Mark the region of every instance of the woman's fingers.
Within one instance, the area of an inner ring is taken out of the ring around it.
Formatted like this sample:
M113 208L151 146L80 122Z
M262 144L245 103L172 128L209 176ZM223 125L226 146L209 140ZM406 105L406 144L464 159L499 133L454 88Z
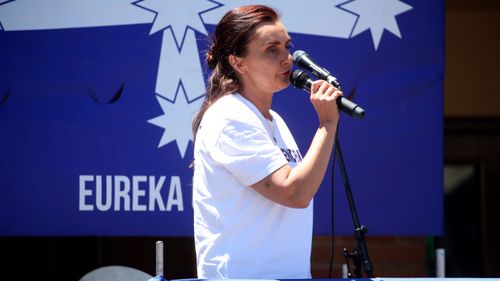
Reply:
M318 98L326 98L331 97L335 99L339 96L343 95L341 91L333 86L333 85L323 80L317 80L312 83L311 88L311 94L315 95L317 99Z

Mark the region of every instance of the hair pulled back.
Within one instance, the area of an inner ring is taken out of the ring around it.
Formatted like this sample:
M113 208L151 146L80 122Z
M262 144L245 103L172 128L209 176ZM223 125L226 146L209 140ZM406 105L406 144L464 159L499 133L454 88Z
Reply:
M193 135L196 139L196 134L204 114L209 107L218 99L223 96L240 91L241 84L233 68L229 62L229 56L234 55L240 57L246 56L247 46L254 34L256 27L261 23L278 21L279 17L276 11L269 7L261 5L250 5L235 8L226 13L219 22L212 37L212 41L205 58L207 66L213 71L208 79L206 94L200 110L195 117L192 124Z

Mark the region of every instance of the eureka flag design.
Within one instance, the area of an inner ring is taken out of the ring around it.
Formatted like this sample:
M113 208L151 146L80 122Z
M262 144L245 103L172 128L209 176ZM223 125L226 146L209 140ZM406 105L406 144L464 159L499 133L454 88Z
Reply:
M0 149L22 144L21 151L33 150L33 154L13 150L0 156L2 174L1 185L7 186L5 198L15 197L21 203L2 207L18 213L29 201L19 189L33 190L42 197L75 202L66 206L75 224L82 225L95 218L94 209L103 221L116 217L139 222L146 217L159 218L159 212L169 210L168 219L173 222L183 221L177 233L189 233L189 221L190 169L191 120L201 103L208 71L203 64L203 55L210 33L223 14L233 7L254 3L250 1L174 0L110 1L88 0L0 1L0 47L0 74ZM257 3L277 8L298 49L304 49L335 72L346 90L367 110L367 121L362 124L364 131L356 131L360 125L344 117L346 150L355 143L368 142L361 158L376 157L369 154L385 138L376 134L404 127L395 136L415 136L442 113L438 109L424 114L416 125L399 123L393 128L380 126L380 122L395 117L376 109L386 109L378 104L389 97L382 94L375 99L371 87L381 88L380 92L391 93L404 89L403 97L410 96L409 100L396 100L394 106L401 112L415 114L411 96L419 102L429 93L437 91L433 99L440 103L440 89L411 91L416 88L439 84L442 71L441 2L390 0L317 0L307 5L302 1L280 1L264 0ZM274 102L297 136L299 145L305 153L309 131L314 127L314 116L307 107L299 109L312 120L297 120L292 112L298 112L294 101L302 97L285 100L287 89ZM5 234L45 233L34 225L31 229L17 228L10 224L17 219L13 215L0 223L0 230ZM42 186L54 186L64 192L40 191L33 186L35 180L19 179L19 174L31 174ZM72 93L87 92L97 103L109 105L98 108ZM54 212L42 201L37 203L43 211L39 214L42 222ZM430 54L418 49L429 37L436 54ZM127 232L126 226L110 227L105 233ZM55 225L49 232L74 234L75 230L61 230ZM54 169L46 173L36 167L43 163ZM423 30L435 30L426 38L418 38ZM409 161L412 156L401 154L396 150L402 161ZM440 176L431 176L426 182L437 183ZM321 209L331 204L319 198ZM387 159L390 169L399 161ZM431 226L428 231L439 231L439 226ZM439 147L429 143L433 151L439 151ZM399 150L411 149L401 144ZM15 158L24 163L12 164ZM326 179L324 193L330 183ZM328 231L322 226L317 231ZM381 151L391 153L382 146Z

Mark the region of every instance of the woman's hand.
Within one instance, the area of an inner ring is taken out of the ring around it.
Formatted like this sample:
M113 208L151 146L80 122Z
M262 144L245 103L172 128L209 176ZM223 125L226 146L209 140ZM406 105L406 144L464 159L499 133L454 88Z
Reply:
M317 80L312 83L311 88L311 92L310 99L318 115L320 126L330 125L331 124L336 125L339 119L339 112L337 104L335 100L344 94L338 89L331 84L323 80Z

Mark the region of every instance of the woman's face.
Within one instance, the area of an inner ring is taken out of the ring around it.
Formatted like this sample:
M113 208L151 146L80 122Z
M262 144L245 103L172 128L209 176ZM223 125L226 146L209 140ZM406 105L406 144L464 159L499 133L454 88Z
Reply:
M256 28L255 33L253 37L247 46L247 52L246 56L237 59L240 64L239 72L244 92L256 91L260 93L271 94L286 88L289 84L289 77L292 65L292 57L289 50L291 43L291 39L282 23L278 22L273 22L263 23Z

